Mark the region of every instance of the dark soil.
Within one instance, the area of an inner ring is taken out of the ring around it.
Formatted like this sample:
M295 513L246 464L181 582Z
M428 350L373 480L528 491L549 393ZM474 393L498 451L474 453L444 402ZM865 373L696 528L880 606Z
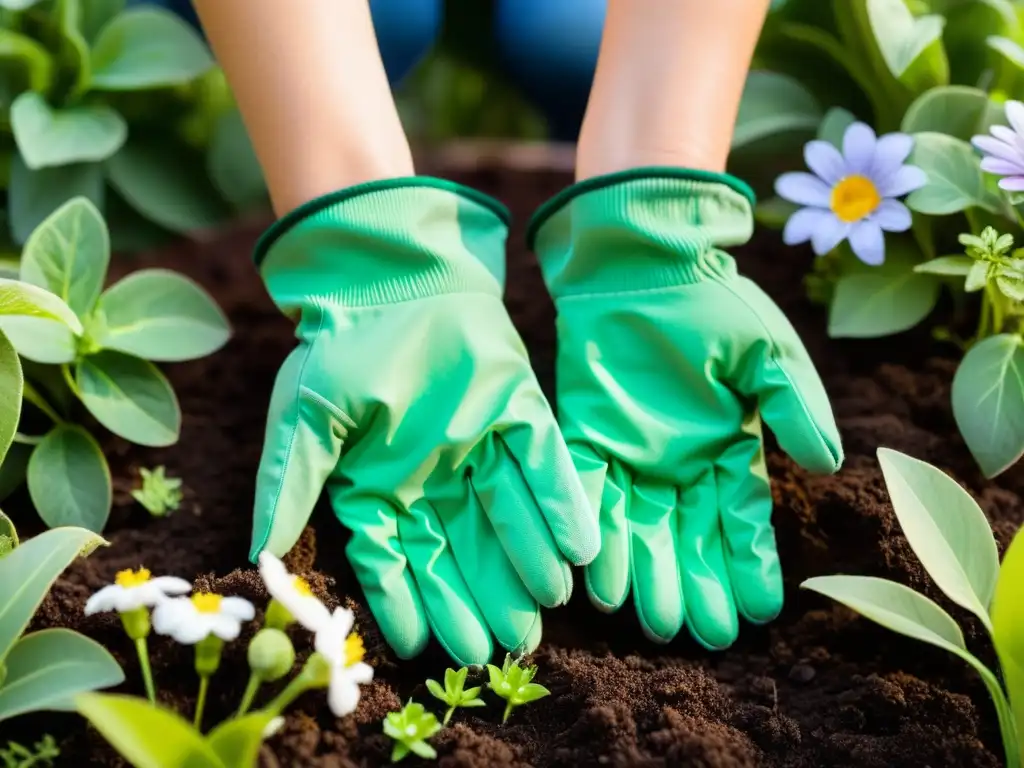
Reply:
M738 643L725 653L706 653L684 634L667 647L645 641L630 606L609 617L592 609L581 586L569 607L545 615L545 638L534 658L553 696L517 711L506 726L500 724L501 706L464 711L434 740L443 766L697 766L711 768L758 766L878 768L1003 765L993 708L979 679L959 660L876 627L828 601L797 589L803 578L843 571L894 578L939 598L897 527L874 455L877 446L891 446L947 470L977 496L1004 547L1024 517L1024 473L1015 470L989 483L978 473L954 425L948 399L955 360L929 340L927 330L875 342L837 342L826 339L824 312L804 300L801 285L810 256L780 247L768 234L738 254L743 269L776 298L801 333L826 381L843 434L847 462L837 477L810 476L771 445L769 463L774 489L779 548L788 581L784 615L766 629L744 626ZM269 302L248 258L261 225L255 224L210 243L186 245L120 265L123 269L153 264L182 269L210 289L232 317L236 336L226 349L206 360L168 367L185 412L181 443L160 451L107 442L118 490L108 534L111 546L72 566L47 599L35 625L76 627L108 645L124 664L129 679L124 690L142 694L132 650L113 616L82 617L83 600L122 568L144 564L157 574L176 574L262 603L263 591L247 560L254 477L270 389L279 364L293 346L292 329ZM343 553L345 534L324 509L289 559L293 568L309 574L322 595L355 607L377 675L353 717L334 719L320 694L308 694L291 710L285 728L263 748L262 766L334 767L384 765L391 749L379 721L411 697L430 705L423 680L441 675L449 661L436 647L415 661L399 663L380 640ZM482 170L459 178L506 201L518 219L510 243L508 302L545 384L550 386L554 347L552 310L522 238L523 223L535 206L569 180L560 174L528 174ZM49 730L64 749L60 764L80 768L122 764L101 739L71 714L6 723L0 741ZM128 497L139 467L162 463L186 481L187 495L182 508L167 519L152 518ZM164 701L190 713L195 684L188 650L154 640L154 673ZM238 702L247 674L243 641L232 646L215 681L208 722L226 716ZM987 660L991 654L976 624L954 611L964 622L970 644ZM11 501L7 510L25 522L33 514Z

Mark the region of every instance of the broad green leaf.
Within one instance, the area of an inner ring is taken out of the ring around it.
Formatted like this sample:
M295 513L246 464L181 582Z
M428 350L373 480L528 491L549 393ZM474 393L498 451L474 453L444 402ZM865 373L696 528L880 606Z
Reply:
M65 323L43 318L12 315L0 316L0 330L24 359L43 364L61 364L73 361L76 356L76 338L73 332Z
M78 196L84 196L101 210L104 202L104 182L101 164L85 163L35 170L28 169L20 155L16 153L12 158L10 186L8 192L10 227L12 239L19 244L25 243L33 231L52 213L65 203Z
M119 15L101 30L92 48L92 70L91 88L101 90L140 90L187 83L215 65L209 51L198 33L186 22L170 11L160 8L143 6L130 9Z
M86 529L66 527L48 531L28 539L0 561L0 661L4 660L34 615L36 610L55 580L82 551L107 542Z
M986 45L992 53L994 61L992 69L994 73L993 82L990 87L995 90L1011 93L1015 92L1024 79L1024 48L1012 39L1000 36L993 36L986 39Z
M937 303L940 286L938 280L928 275L918 274L908 267L902 274L868 273L845 274L837 281L830 309L828 332L831 338L873 338L897 333L910 329L927 317Z
M39 3L41 0L0 0L0 8L2 8L14 11L20 11L25 10Z
M200 161L177 148L149 141L129 139L123 148L107 161L108 178L111 184L129 205L161 226L178 233L185 234L210 228L225 220L228 215L227 206L210 184Z
M37 42L31 38L4 27L0 32L0 61L14 62L25 69L29 86L33 91L42 92L50 88L54 75L54 62L49 52Z
M264 733L274 716L266 712L249 714L243 717L226 721L214 729L206 738L207 742L223 763L228 766L243 768L257 765L258 754L264 738Z
M941 256L919 265L914 268L916 272L952 276L965 276L969 274L975 263L973 259L965 255L954 255Z
M109 468L98 443L85 429L77 425L63 424L50 431L32 453L27 470L28 490L34 506L43 521L51 528L71 525L99 533L106 524L112 501L111 478Z
M988 36L999 35L1013 39L1019 36L1021 29L1013 0L929 0L932 12L940 14L947 20L943 35L943 43L950 61L950 67L958 82L975 83L980 81L987 65L984 57L978 54Z
M130 274L106 290L100 298L97 311L101 316L100 331L93 340L104 347L154 361L183 361L208 355L223 346L231 334L227 319L210 296L197 283L182 275L166 269L147 269Z
M913 134L928 132L946 134L967 142L976 135L985 133L994 125L1004 123L1003 107L991 99L985 91L971 87L955 85L935 88L926 92L913 102L905 114L901 127L902 132Z
M925 186L911 193L907 199L907 205L916 212L933 215L946 215L977 207L996 213L1000 211L1001 201L997 193L987 186L980 165L980 159L968 143L952 136L934 132L914 133L914 147L908 162L921 168L929 176Z
M89 43L93 42L102 28L124 10L127 0L87 0L81 7L80 29L84 39Z
M0 462L2 462L13 440L20 419L23 384L23 374L16 350L4 334L0 330Z
M75 711L74 696L80 693L118 685L125 680L124 674L117 662L105 648L93 640L69 629L53 628L29 634L16 643L5 660L7 675L0 689L0 721L24 713L40 711Z
M26 165L33 170L79 162L102 161L114 154L123 144L127 137L128 127L121 115L111 108L103 105L87 105L53 110L38 93L27 92L20 95L12 104L10 118L15 140Z
M34 446L17 443L13 443L0 464L0 501L6 499L10 494L24 483L29 459Z
M891 74L914 92L920 92L930 87L946 84L949 78L949 68L941 40L945 19L938 15L913 17L904 0L866 0L867 12L873 34L880 53Z
M731 146L733 151L779 134L794 133L812 136L821 119L821 111L814 97L796 79L775 73L754 71L748 75L743 93Z
M1000 659L1003 675L1016 722L1017 735L1024 734L1024 598L1024 529L1018 531L1006 552L1000 570L991 612L993 640Z
M428 679L426 681L426 685L431 695L440 700L447 703L447 694L445 690L436 680Z
M79 714L88 720L117 752L136 768L242 768L242 763L228 766L195 728L175 712L150 703L144 699L122 695L89 693L78 695L75 700Z
M950 600L975 614L984 624L989 625L989 609L999 572L998 551L989 521L969 493L944 472L933 466L891 449L879 448L877 453L895 513L909 544L935 583Z
M772 197L767 200L758 202L755 208L755 218L760 225L776 229L782 229L790 217L801 207L779 197Z
M266 202L267 188L260 165L239 111L235 108L218 119L213 137L207 155L207 171L221 195L239 210L245 210Z
M817 137L821 140L828 141L838 148L842 148L845 132L850 125L857 121L856 117L850 112L842 108L834 107L827 111L818 128Z
M81 323L76 314L57 296L48 290L23 281L0 278L0 315L14 315L44 318L61 322L77 335L81 335L83 331Z
M999 334L985 339L973 346L964 357L954 377L952 388L953 414L964 440L986 477L994 477L1014 464L1024 453L1024 348L1019 337L1009 334Z
M26 244L21 263L21 279L46 289L60 297L78 315L83 316L92 310L101 292L109 263L109 238L106 225L100 212L88 199L81 197L69 201L54 212L33 232Z
M87 356L76 365L76 380L79 397L93 416L109 430L137 444L155 447L171 445L178 440L181 421L181 413L171 385L154 365L142 359L110 350Z

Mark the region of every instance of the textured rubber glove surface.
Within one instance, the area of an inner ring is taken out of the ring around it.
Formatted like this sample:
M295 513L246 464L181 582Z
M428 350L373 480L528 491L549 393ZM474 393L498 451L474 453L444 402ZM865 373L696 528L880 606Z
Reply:
M386 639L402 658L420 653L432 631L458 664L484 663L492 656L492 635L508 650L532 650L541 638L539 604L552 607L568 601L572 584L569 563L589 563L600 547L597 524L550 409L531 370L526 352L501 302L506 226L498 203L440 180L412 178L364 185L314 202L278 223L262 240L257 255L269 292L283 312L297 319L298 346L283 363L273 392L257 486L251 557L266 549L279 556L294 545L325 487L339 521L353 532L346 552Z
M601 552L585 573L590 598L608 612L622 606L630 591L646 634L666 643L686 624L697 641L712 649L727 647L738 635L738 615L760 624L777 616L783 604L783 585L771 519L772 499L763 451L762 418L772 428L782 448L807 469L834 472L843 461L840 440L824 388L794 329L774 303L754 284L736 273L734 259L719 248L746 242L753 226L749 189L731 177L668 169L652 169L590 180L566 191L538 212L530 232L558 312L557 388L560 425L594 505L600 508Z

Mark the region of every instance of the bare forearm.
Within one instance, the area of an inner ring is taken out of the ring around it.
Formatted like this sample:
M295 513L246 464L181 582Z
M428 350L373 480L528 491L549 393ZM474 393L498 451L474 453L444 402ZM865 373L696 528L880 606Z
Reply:
M347 186L376 179L412 175L412 156L393 101L377 45L367 0L196 0L196 7L216 55L232 87L268 183L274 209L279 216L316 197Z

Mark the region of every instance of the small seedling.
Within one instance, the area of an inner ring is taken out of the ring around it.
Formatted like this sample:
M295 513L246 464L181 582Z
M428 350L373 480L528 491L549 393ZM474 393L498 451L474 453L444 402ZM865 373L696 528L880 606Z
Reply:
M503 716L503 723L507 721L513 709L524 704L529 703L550 695L550 691L543 686L531 682L537 671L537 667L533 665L525 668L519 666L519 660L513 661L510 655L506 655L502 669L488 663L487 667L490 678L489 687L500 697L506 700L507 704Z
M142 487L131 491L131 495L146 509L155 516L163 516L179 508L182 498L182 479L166 477L164 466L158 466L151 470L141 467L140 472L142 480Z
M394 763L404 759L410 752L426 759L435 759L437 754L434 748L425 741L443 729L434 714L426 711L423 705L410 700L399 712L388 713L383 723L384 733L396 742L390 759Z
M8 742L7 747L0 750L0 757L4 768L40 768L44 766L52 766L56 758L60 756L60 751L53 737L47 734L38 742L31 749L15 742Z
M479 698L480 686L464 689L468 673L468 668L464 667L457 671L450 668L446 669L443 688L437 681L429 678L426 682L427 687L433 696L449 706L442 721L442 725L447 725L456 708L461 707L483 707L487 704Z

